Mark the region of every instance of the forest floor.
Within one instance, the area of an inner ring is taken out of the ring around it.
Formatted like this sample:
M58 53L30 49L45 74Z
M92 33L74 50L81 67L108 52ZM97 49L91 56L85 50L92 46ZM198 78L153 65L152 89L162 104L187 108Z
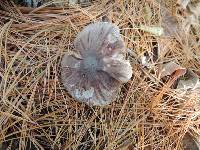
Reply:
M188 149L195 150L199 148L200 134L200 85L199 81L200 71L200 26L199 22L200 10L200 2L187 0L169 1L162 3L157 0L98 0L86 3L72 4L65 1L57 1L47 2L36 8L23 6L10 1L6 0L0 2L0 149L17 149L21 150L48 149L56 150L71 149L83 150L90 149L124 150L128 149L145 150L184 150ZM123 85L116 101L104 107L91 106L78 102L67 93L60 80L60 64L63 53L73 52L73 41L79 31L89 23L100 21L106 18L118 26L128 49L127 56L133 68L133 75L130 81Z

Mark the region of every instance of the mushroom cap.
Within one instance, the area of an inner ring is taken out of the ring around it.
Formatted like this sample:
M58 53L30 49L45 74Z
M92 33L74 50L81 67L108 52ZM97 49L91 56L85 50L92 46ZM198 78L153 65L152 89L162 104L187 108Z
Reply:
M115 100L117 96L120 89L121 84L127 82L131 78L132 74L132 68L129 61L124 59L125 49L125 45L120 35L119 28L111 23L103 22L96 22L98 23L91 24L85 27L77 36L74 42L75 49L80 53L81 58L79 58L74 55L65 54L62 59L61 66L61 79L64 86L73 97L78 101L87 103L89 105L97 105L101 106L106 105L110 103Z

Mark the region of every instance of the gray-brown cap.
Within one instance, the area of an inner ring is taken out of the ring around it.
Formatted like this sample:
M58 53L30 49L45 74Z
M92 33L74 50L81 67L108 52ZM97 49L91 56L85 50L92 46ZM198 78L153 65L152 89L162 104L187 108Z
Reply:
M125 45L120 35L118 27L110 23L104 22L96 22L98 23L91 24L85 27L77 36L74 42L75 49L80 53L81 57L80 59L73 55L65 54L62 59L61 66L61 76L62 82L64 86L73 97L78 101L87 103L89 105L97 105L102 106L108 104L116 99L118 93L120 89L120 84L127 82L131 78L132 74L132 68L129 61L124 59L125 49Z

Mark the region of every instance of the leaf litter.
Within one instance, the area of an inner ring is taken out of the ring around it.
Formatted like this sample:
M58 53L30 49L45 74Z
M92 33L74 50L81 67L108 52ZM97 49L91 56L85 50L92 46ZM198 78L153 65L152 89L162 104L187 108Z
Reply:
M0 21L1 29L5 25L8 20L13 20L6 36L8 38L2 38L1 59L6 64L0 65L1 75L3 78L7 78L5 87L3 79L0 84L4 86L4 92L0 91L4 98L0 100L0 113L4 123L0 127L1 131L0 136L0 141L3 142L3 146L17 147L27 149L33 148L56 149L65 149L69 148L80 149L122 149L123 147L127 149L146 149L150 147L152 149L183 149L182 140L189 132L193 140L199 133L199 110L196 105L200 102L198 92L200 70L199 69L200 60L198 56L200 56L198 41L198 33L193 31L194 25L189 22L195 22L195 30L198 31L198 7L189 1L180 1L183 10L172 12L173 4L166 6L155 1L108 1L104 1L95 1L84 6L78 4L74 4L69 5L65 2L49 2L37 8L33 8L16 6L12 3L5 1L1 2ZM84 104L76 102L63 87L60 81L60 66L61 58L64 53L76 53L72 43L77 33L87 25L93 22L100 21L105 14L108 15L112 22L119 26L121 35L122 35L128 49L127 57L132 61L133 72L133 76L129 82L123 85L118 97L117 101L103 107L89 107ZM145 58L142 65L140 59L145 54ZM146 4L149 7L144 11L143 9ZM191 14L194 21L188 19ZM143 30L134 27L143 27ZM189 8L194 10L192 11L186 10Z

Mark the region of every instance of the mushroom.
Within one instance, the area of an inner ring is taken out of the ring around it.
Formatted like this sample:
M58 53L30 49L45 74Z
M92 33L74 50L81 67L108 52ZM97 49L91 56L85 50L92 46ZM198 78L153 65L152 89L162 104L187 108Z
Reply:
M61 66L61 79L64 86L69 93L78 101L87 103L89 105L94 105L103 106L108 104L115 100L120 90L120 86L124 83L128 82L132 75L132 68L129 61L125 59L125 53L126 51L124 42L120 35L119 28L111 23L105 22L99 22L88 25L76 36L74 43L75 49L80 54L80 58L72 54L65 54L62 59Z

